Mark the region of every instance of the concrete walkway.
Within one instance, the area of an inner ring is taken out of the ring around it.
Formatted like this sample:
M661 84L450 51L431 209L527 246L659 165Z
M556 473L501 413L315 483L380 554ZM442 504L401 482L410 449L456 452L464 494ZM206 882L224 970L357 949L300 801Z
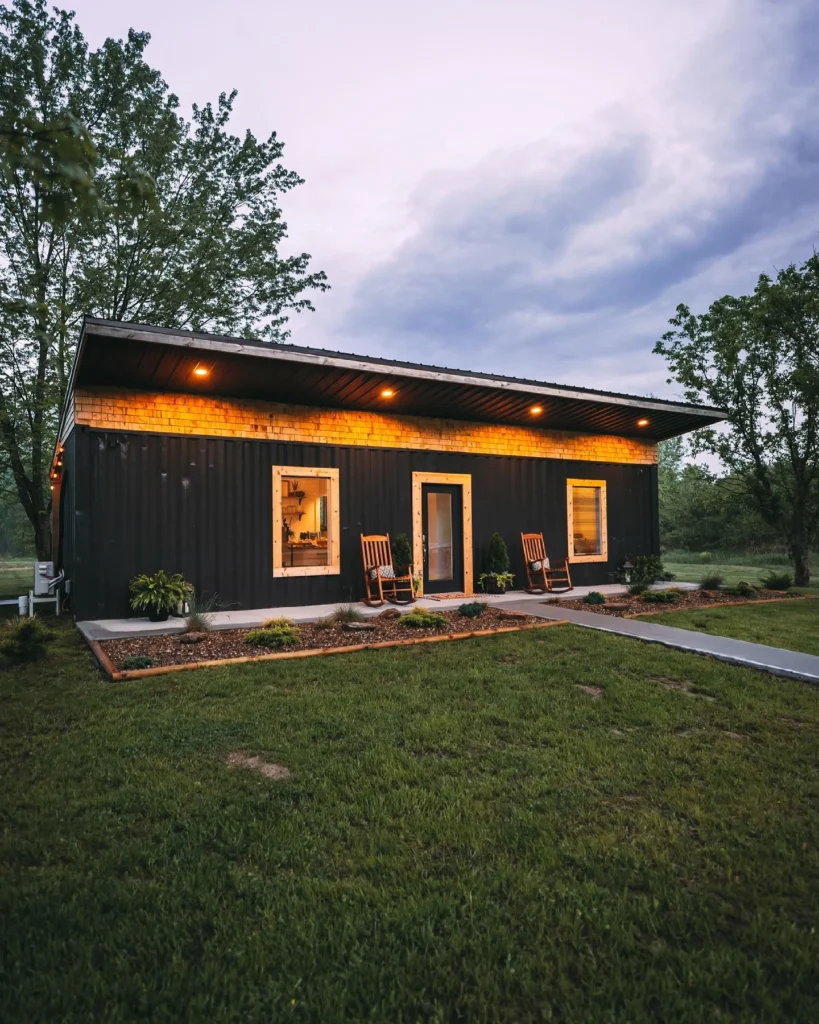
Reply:
M734 664L764 671L771 674L819 684L819 657L769 646L643 621L559 607L559 603L535 604L527 602L510 603L504 606L509 610L517 610L546 619L561 620L576 625L656 643L681 650L708 656Z

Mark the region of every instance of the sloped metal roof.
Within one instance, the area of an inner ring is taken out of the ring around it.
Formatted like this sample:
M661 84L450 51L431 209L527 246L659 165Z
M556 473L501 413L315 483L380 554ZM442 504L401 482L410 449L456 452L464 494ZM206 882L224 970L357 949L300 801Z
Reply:
M72 386L106 386L157 391L170 391L392 413L522 425L661 440L721 421L727 415L719 409L599 390L304 347L112 321L88 317L84 321L72 376ZM204 377L194 375L195 366L208 370ZM381 395L386 388L395 392L389 399ZM641 418L649 421L645 427L636 425ZM543 411L533 415L535 405Z

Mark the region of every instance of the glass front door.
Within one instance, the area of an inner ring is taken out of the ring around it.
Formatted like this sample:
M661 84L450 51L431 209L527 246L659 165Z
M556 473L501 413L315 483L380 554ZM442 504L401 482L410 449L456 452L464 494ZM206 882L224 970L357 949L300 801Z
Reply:
M424 484L422 488L424 555L424 593L459 592L463 590L463 554L462 489L460 485L444 485Z

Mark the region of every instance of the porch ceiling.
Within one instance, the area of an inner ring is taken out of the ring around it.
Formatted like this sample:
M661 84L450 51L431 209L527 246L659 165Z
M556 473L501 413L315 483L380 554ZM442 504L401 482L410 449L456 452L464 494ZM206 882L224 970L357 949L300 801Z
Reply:
M74 367L74 386L102 386L273 401L406 415L450 418L635 437L657 441L724 420L726 414L715 409L639 397L318 350L86 318ZM197 365L207 371L206 377L193 374ZM385 388L395 392L391 398L381 396ZM538 416L531 412L533 405L543 408ZM643 428L636 424L641 418L649 421Z

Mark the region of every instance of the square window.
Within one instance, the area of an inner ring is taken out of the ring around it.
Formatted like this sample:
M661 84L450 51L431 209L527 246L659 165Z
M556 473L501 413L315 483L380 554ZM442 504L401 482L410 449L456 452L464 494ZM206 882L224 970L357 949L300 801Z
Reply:
M307 467L273 467L273 577L336 574L340 571L338 539L339 535L338 470Z

